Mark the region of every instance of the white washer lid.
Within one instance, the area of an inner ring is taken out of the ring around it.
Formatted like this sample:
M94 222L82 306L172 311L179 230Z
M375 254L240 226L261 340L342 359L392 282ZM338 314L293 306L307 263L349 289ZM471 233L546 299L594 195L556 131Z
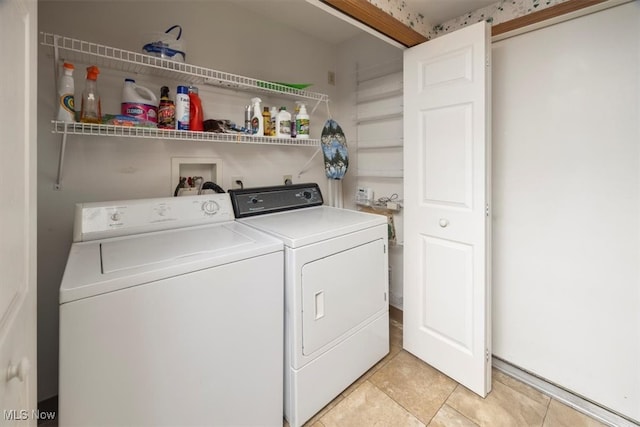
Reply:
M72 244L60 289L60 304L68 302L195 271L235 262L283 250L282 242L270 236L235 222L227 222L222 224L183 228Z
M359 231L368 228L387 224L386 216L326 206L313 207L250 217L237 220L273 235L281 239L287 247L295 248Z

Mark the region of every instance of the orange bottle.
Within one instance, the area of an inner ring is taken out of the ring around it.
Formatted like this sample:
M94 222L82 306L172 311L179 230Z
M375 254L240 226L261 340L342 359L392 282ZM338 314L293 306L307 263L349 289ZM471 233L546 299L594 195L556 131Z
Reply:
M203 112L202 107L201 100L198 94L198 88L194 86L189 86L188 95L189 95L190 105L189 116L190 114L189 130L194 131L203 131Z

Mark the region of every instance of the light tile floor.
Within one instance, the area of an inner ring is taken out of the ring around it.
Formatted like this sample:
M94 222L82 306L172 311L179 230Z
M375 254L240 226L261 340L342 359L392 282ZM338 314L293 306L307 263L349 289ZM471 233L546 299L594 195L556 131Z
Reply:
M545 427L599 427L603 424L581 413L494 369L492 391L484 400L454 381L402 349L402 324L392 319L390 325L390 339L391 349L389 354L305 424L306 427L379 427L410 426L448 427L476 427L481 426L502 427L534 426Z
M484 400L454 381L402 349L402 323L390 320L390 353L306 423L304 427L411 427L415 426L444 427L478 427L482 426L501 427L600 427L604 425L512 378L494 369L492 391ZM44 423L39 423L40 427L58 427L55 420ZM47 410L57 410L57 403L54 398L53 406ZM288 423L284 420L284 426L288 427Z

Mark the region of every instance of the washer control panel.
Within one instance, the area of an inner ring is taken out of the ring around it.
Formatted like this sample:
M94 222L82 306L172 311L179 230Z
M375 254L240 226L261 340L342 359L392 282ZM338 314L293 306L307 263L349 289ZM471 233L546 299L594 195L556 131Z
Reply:
M238 190L230 190L229 192L234 211L235 217L240 218L251 216L322 205L323 199L318 185L314 183L308 184L298 184L268 187L250 188Z
M234 220L234 215L229 196L226 192L196 196L131 200L77 204L74 225L74 242L92 240L111 237L177 228L196 225L201 225Z

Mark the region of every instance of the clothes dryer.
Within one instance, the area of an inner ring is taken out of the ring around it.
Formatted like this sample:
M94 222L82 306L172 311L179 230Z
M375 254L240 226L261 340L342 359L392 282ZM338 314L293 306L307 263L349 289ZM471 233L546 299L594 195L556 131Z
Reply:
M384 216L325 206L318 184L298 184L230 191L235 216L239 222L276 237L285 244L284 270L285 278L285 359L284 408L285 416L292 427L300 426L357 379L389 352L387 222Z

